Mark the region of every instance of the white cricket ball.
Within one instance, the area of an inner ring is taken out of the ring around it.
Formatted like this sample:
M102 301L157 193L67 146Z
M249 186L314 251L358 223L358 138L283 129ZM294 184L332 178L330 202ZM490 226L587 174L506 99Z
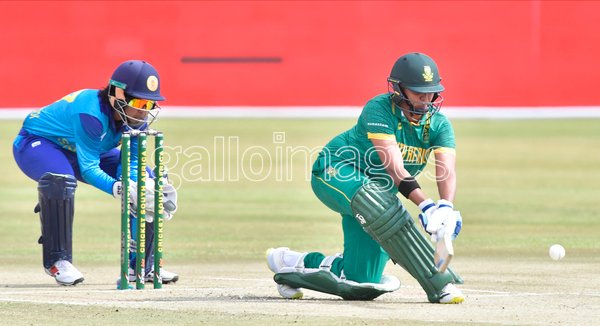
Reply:
M565 257L565 251L564 247L558 244L555 244L551 246L549 250L549 256L554 260L559 260Z

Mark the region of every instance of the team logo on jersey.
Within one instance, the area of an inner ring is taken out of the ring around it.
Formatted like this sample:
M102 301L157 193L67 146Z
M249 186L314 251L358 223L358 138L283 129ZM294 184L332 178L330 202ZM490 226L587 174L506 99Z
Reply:
M433 80L434 75L432 71L430 66L424 66L424 72L422 76L423 76L425 82L432 82Z
M423 141L426 145L427 144L429 143L430 133L430 119L429 121L430 115L431 114L427 113L427 123L424 125L423 130Z
M155 76L152 75L147 78L147 88L151 91L153 92L157 90L158 88L158 78Z

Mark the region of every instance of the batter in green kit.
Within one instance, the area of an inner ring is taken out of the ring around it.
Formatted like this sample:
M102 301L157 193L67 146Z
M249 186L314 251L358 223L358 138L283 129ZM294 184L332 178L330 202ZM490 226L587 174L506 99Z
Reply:
M268 263L275 276L280 294L287 298L302 298L301 287L336 295L353 300L369 300L399 287L399 281L392 276L383 276L383 270L390 257L418 280L427 294L430 302L457 303L464 301L464 296L452 283L462 281L451 271L438 273L430 256L432 246L418 230L397 196L398 192L420 207L424 229L434 234L441 231L458 233L463 222L456 219L452 204L456 188L454 131L448 119L438 111L442 100L439 93L443 90L435 62L424 54L412 53L401 57L395 64L389 79L390 92L375 97L366 104L355 126L332 139L319 155L312 168L312 188L317 197L328 207L341 215L344 238L344 251L342 255L326 256L318 252L300 253L284 247L269 250L267 256ZM435 156L437 181L440 198L437 205L423 193L414 177L422 171L431 156Z

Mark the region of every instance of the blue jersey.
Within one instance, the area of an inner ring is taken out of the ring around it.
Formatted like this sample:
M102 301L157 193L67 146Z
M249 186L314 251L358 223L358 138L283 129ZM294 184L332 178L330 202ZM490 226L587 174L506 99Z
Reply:
M105 153L120 145L122 132L127 128L123 126L118 127L113 117L113 110L108 103L99 99L98 90L85 89L67 95L58 101L28 115L23 124L23 129L31 134L43 137L57 144L66 150L76 153L79 168L84 181L112 195L112 189L115 179L103 171L100 167L100 155ZM137 166L137 151L133 150L131 154L131 166ZM137 148L137 137L132 137L131 148ZM137 176L132 174L132 179L137 181ZM19 142L21 138L17 137L15 144Z

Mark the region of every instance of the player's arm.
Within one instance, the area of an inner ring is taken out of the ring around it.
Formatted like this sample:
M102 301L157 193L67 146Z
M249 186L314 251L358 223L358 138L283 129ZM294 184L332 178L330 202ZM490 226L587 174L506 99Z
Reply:
M454 211L454 207L453 202L455 198L457 186L456 167L455 140L454 131L450 122L442 116L443 120L437 127L437 136L431 141L435 147L434 154L436 162L436 180L440 199L437 204L437 209L430 219L430 223L426 226L428 231L433 232L441 227L445 225L445 232L452 234L453 238L457 236L462 226L462 219L458 213Z
M371 141L373 144L377 153L387 172L393 180L395 186L402 190L403 182L416 182L404 166L402 154L396 140L394 139L376 139L372 138ZM416 205L419 205L428 198L419 186L409 192L403 194Z
M454 149L445 148L435 149L434 153L436 165L435 169L436 171L436 176L437 186L440 198L448 201L453 202L455 197L457 184L456 179L456 157Z
M74 116L73 122L74 126L77 151L76 150L81 175L84 181L109 194L113 194L113 185L116 180L107 174L99 167L100 159L100 146L103 130L101 122L95 117L91 115L81 113Z

